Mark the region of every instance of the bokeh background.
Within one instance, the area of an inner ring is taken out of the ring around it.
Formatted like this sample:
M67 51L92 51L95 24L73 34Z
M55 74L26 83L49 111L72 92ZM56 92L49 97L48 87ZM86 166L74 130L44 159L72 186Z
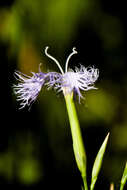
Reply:
M50 46L49 53L57 58L63 67L64 67L67 56L71 53L72 47L76 47L78 51L78 55L73 56L69 64L71 68L82 64L86 66L94 66L98 68L100 72L100 77L96 84L97 90L90 91L84 94L85 98L80 105L76 100L76 106L81 126L88 159L87 163L88 183L90 183L91 171L95 157L107 133L110 132L110 136L102 167L95 189L108 189L111 182L116 183L116 189L119 188L120 181L127 157L127 73L126 69L127 59L127 24L126 7L123 1L95 0L10 0L0 1L0 52L1 100L1 111L0 116L1 120L0 129L0 184L5 186L8 185L16 185L23 188L35 187L35 189L40 186L43 189L80 189L82 181L74 159L70 129L64 99L62 94L57 94L53 91L42 90L37 100L32 106L29 112L27 108L19 111L19 105L13 92L12 85L16 82L13 74L15 70L19 70L24 73L30 75L30 71L38 72L39 65L40 61L42 64L41 68L43 72L50 71L58 71L57 66L43 54L46 45Z

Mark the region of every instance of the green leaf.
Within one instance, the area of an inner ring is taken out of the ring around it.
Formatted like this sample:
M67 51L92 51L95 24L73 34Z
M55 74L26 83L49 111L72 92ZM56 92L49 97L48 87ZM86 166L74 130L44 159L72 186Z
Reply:
M102 161L106 147L108 140L109 136L109 132L105 139L102 145L101 146L99 151L97 155L93 166L92 173L92 177L91 181L90 190L93 190L98 176L102 163Z
M122 175L121 181L120 190L123 190L125 184L127 180L127 161L125 167L123 174L123 177Z

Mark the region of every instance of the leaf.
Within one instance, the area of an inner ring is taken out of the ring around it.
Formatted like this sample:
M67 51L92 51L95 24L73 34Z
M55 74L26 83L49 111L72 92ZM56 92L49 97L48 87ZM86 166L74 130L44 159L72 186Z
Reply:
M121 179L121 181L120 190L123 190L125 184L127 180L127 161L124 169L123 175Z
M109 136L109 132L105 139L102 145L101 146L99 151L94 162L93 168L92 171L92 176L91 181L90 190L93 190L98 176L102 163L102 161L106 147L108 140Z

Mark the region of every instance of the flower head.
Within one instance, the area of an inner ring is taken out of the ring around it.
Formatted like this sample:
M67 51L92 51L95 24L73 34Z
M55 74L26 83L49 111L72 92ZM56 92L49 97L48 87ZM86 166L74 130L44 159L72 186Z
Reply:
M48 47L46 47L45 52L46 55L56 63L59 68L61 72L61 76L58 81L59 85L58 87L60 88L59 91L63 91L63 92L66 97L66 94L70 93L74 93L78 95L79 99L79 103L80 102L80 98L84 97L82 96L80 91L82 90L85 91L92 89L97 89L94 87L94 83L98 78L99 74L99 70L94 68L95 67L89 67L87 68L81 65L80 64L80 68L75 67L75 70L69 69L68 70L68 65L69 61L72 56L72 55L77 54L76 48L74 47L71 54L68 57L66 61L65 68L65 72L64 72L59 63L55 58L48 54L47 49L48 51Z
M69 93L73 92L77 94L79 98L79 102L80 102L80 98L82 97L80 90L86 91L92 89L96 89L93 85L96 80L97 80L98 76L98 70L91 67L87 68L83 67L81 64L80 69L76 68L75 71L69 71L64 74L63 79L63 86L65 85L66 87L65 94L68 93Z
M13 85L14 91L17 96L17 100L21 102L20 104L20 108L24 108L26 105L30 106L36 99L43 86L47 86L48 89L53 88L59 91L63 91L64 95L68 94L73 93L77 94L79 98L79 102L82 96L80 90L86 91L92 89L97 89L94 87L94 83L97 79L99 75L99 71L93 67L89 67L87 68L81 65L80 68L75 67L75 70L69 69L68 70L68 65L69 61L72 56L73 55L78 53L74 47L72 52L68 57L65 66L65 73L63 70L58 61L52 56L47 52L49 47L45 47L45 54L56 63L61 73L56 72L52 72L44 73L40 71L37 73L32 72L32 76L31 77L24 74L18 71L15 72L15 75L16 79L20 82L16 85Z

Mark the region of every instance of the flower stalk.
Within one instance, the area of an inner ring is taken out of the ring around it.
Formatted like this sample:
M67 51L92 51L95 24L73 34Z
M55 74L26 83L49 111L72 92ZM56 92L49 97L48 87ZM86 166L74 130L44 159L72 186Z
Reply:
M88 190L87 182L86 167L86 157L85 148L83 142L81 131L77 115L73 99L73 93L71 94L65 94L65 100L70 124L72 137L73 145L74 154L79 171L80 169L81 174L84 184L84 186L85 190Z

